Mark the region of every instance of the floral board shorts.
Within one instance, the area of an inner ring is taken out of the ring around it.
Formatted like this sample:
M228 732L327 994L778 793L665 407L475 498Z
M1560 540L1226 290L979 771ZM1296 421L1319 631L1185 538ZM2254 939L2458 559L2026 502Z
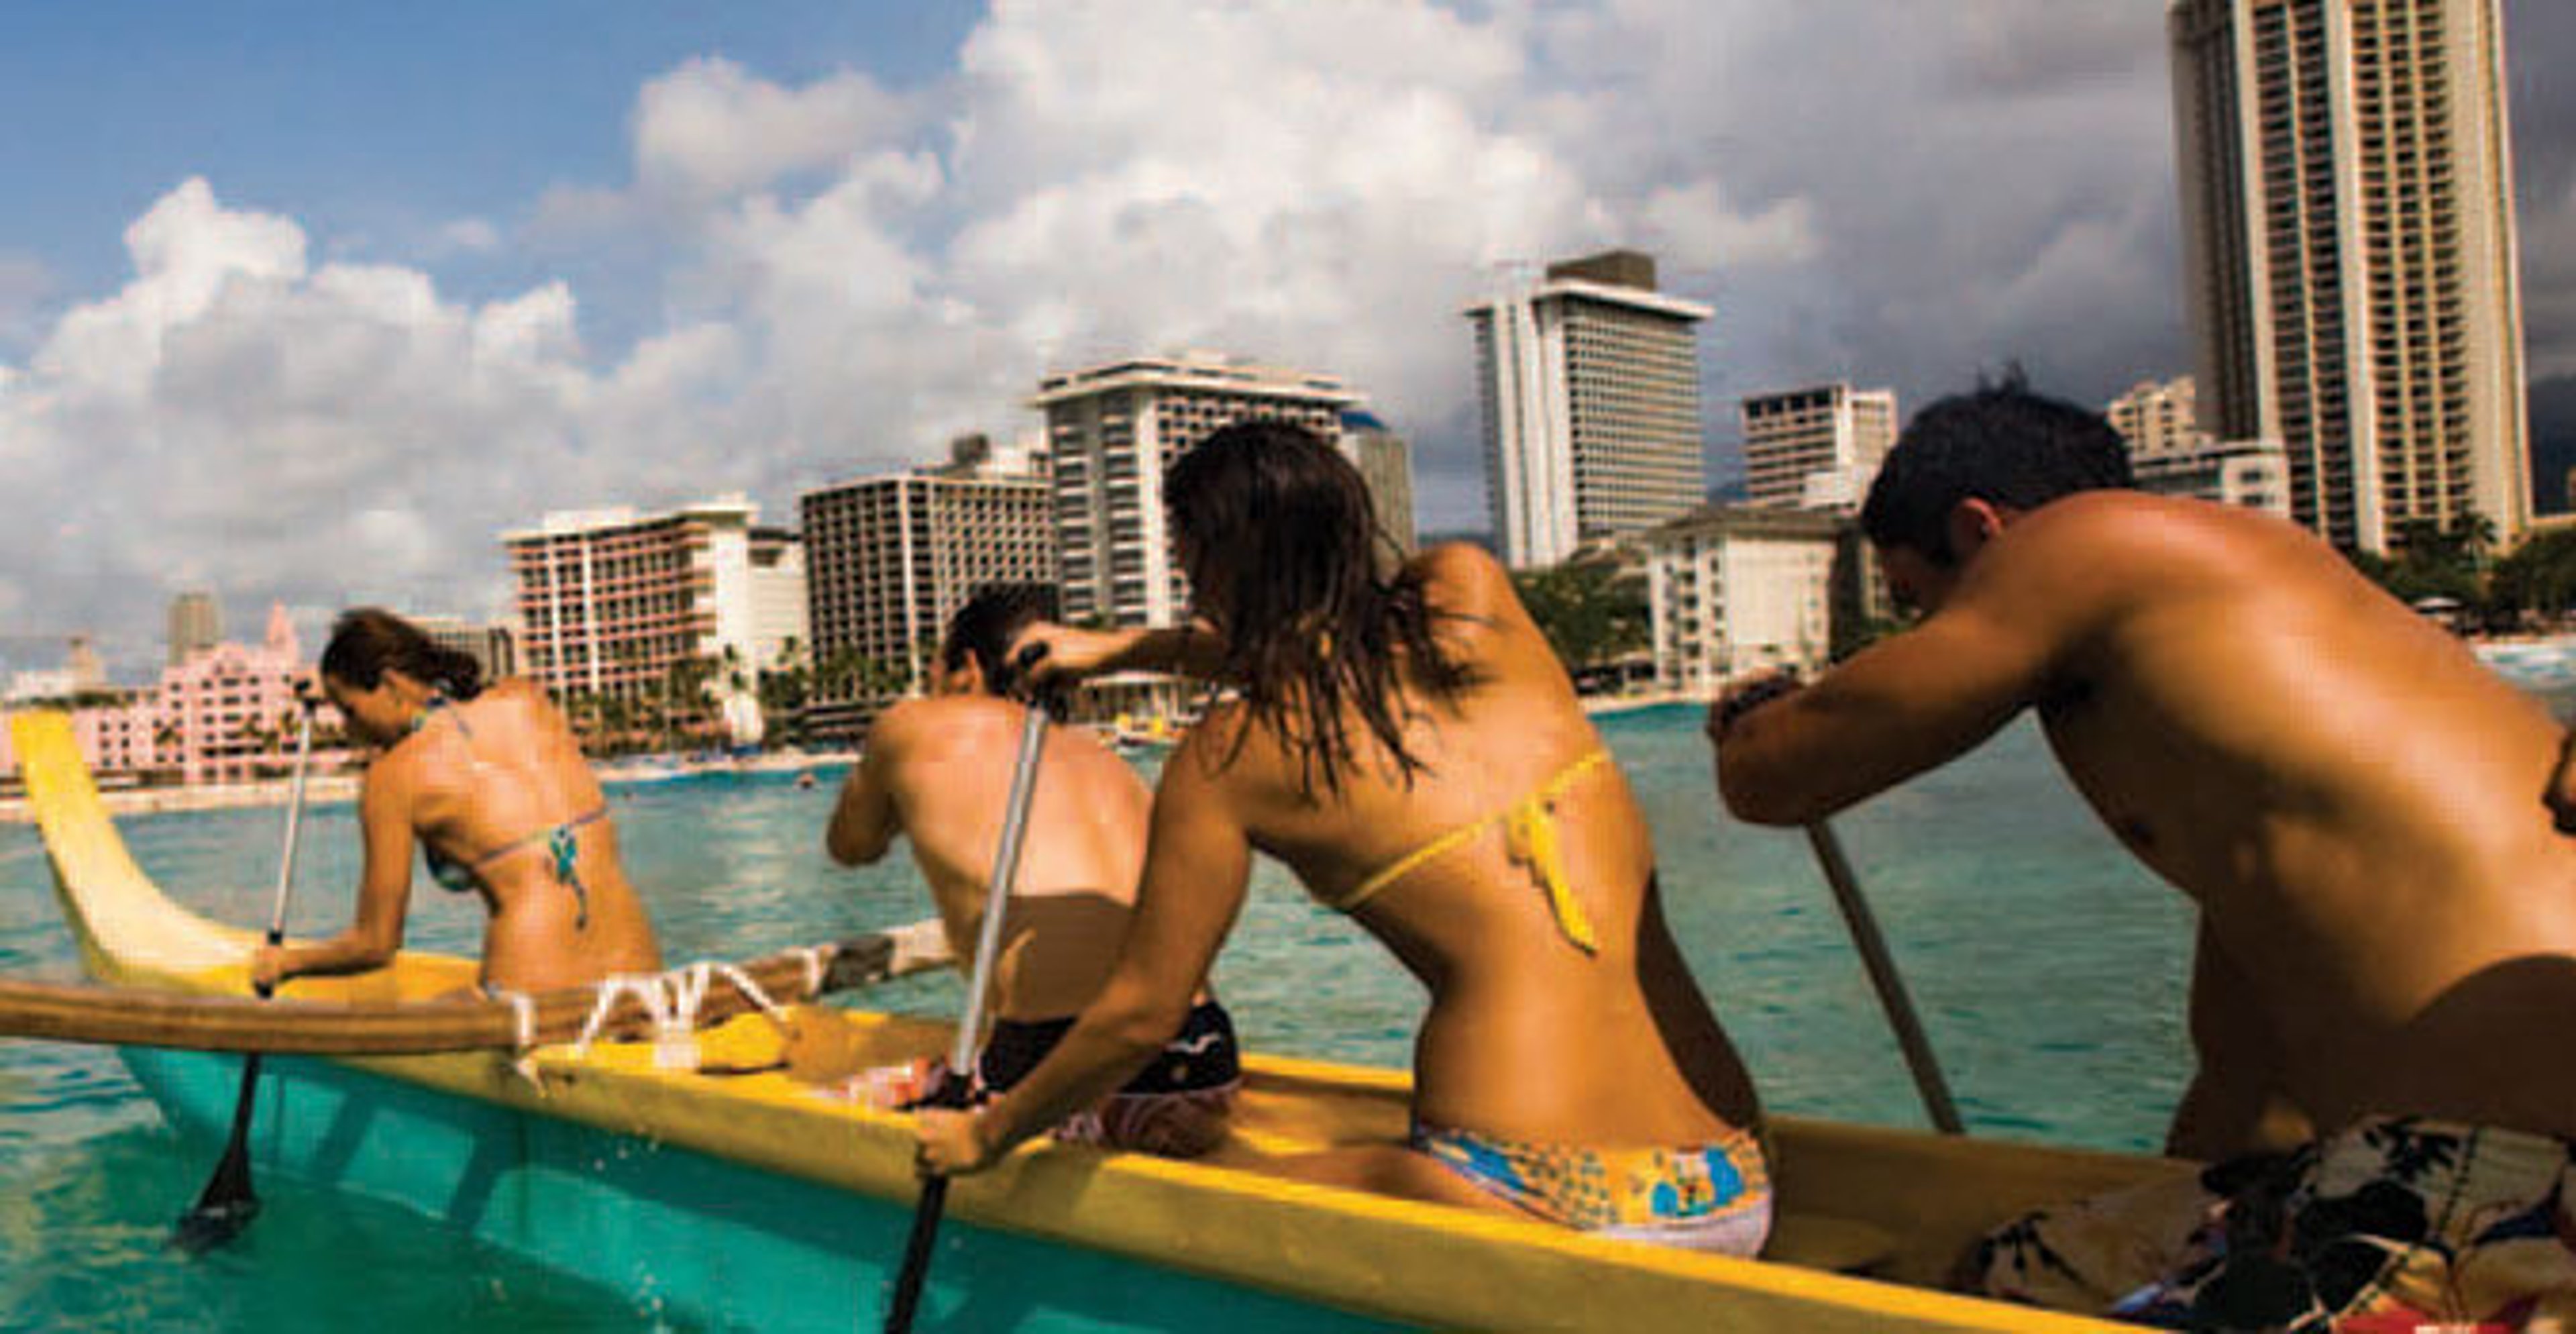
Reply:
M1991 1296L2167 1328L2291 1331L2295 1334L2405 1334L2428 1328L2452 1332L2576 1329L2576 1216L2568 1196L2576 1181L2576 1143L2547 1135L2381 1116L2293 1151L2230 1161L2178 1180L2136 1187L2023 1217L1982 1241L1967 1267L1971 1284Z

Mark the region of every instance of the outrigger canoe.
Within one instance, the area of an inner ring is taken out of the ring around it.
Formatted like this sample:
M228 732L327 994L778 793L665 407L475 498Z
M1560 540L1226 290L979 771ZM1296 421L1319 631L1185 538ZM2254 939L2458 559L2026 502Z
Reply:
M2101 1323L1942 1293L1929 1286L1973 1237L2026 1208L2188 1170L2177 1162L1790 1118L1774 1120L1781 1219L1765 1258L1739 1261L1594 1238L1503 1216L1302 1184L1264 1169L1280 1156L1401 1135L1410 1091L1402 1073L1254 1055L1237 1132L1212 1158L1184 1163L1052 1144L1025 1147L991 1172L956 1182L920 1316L924 1330L1005 1330L1681 1329L1826 1331L2111 1329ZM250 1141L258 1170L396 1203L693 1324L777 1330L871 1328L878 1320L915 1196L911 1118L825 1093L776 1068L729 1074L669 1067L647 1041L418 1055L276 1056L264 1063ZM93 979L115 987L238 998L255 934L202 919L168 900L127 854L59 714L15 719L15 741L68 923ZM121 1056L174 1125L219 1142L238 1086L239 1058L203 1051L126 1045ZM420 1001L473 979L472 961L405 951L389 968L355 978L298 980L283 997L364 1006ZM908 1017L813 1007L798 1019L841 1024L865 1064L893 1064L944 1049L945 1026ZM769 1018L749 1013L703 1035L710 1049L758 1044Z

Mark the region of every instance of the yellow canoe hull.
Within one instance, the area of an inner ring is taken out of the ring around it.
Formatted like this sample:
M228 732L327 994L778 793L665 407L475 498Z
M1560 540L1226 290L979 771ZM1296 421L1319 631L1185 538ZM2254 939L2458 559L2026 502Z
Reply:
M1214 1158L1187 1163L1050 1145L1027 1147L992 1172L954 1183L947 1208L955 1220L1310 1304L1315 1311L1447 1329L2072 1330L2112 1326L1925 1289L1976 1235L2030 1207L2189 1170L2166 1160L2017 1145L1793 1118L1775 1121L1781 1224L1764 1261L1733 1260L1602 1240L1502 1216L1308 1185L1263 1170L1275 1158L1336 1145L1393 1140L1405 1131L1409 1085L1402 1073L1259 1056L1250 1058L1239 1132ZM825 1096L779 1069L727 1075L658 1068L650 1043L536 1049L531 1080L503 1056L488 1053L315 1061L532 1119L583 1125L627 1142L685 1151L820 1189L909 1204L915 1191L909 1118ZM117 985L240 995L254 934L207 921L170 902L127 854L58 714L18 716L14 736L67 921L93 977ZM353 978L298 981L289 993L315 999L383 1002L437 995L473 981L470 960L406 952L388 970ZM936 1053L946 1045L945 1026L892 1015L811 1011L847 1025L854 1059L872 1065ZM748 1015L710 1034L711 1051L755 1052L777 1046L767 1020Z

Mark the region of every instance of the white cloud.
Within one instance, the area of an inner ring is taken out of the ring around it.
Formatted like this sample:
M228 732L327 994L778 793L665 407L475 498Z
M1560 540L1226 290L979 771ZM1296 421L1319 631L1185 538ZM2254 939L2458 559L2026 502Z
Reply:
M350 589L399 590L423 610L485 609L497 571L492 534L536 503L566 503L605 482L576 447L591 376L579 366L570 293L556 285L476 308L442 298L426 275L397 267L334 264L307 271L305 234L291 219L222 205L206 182L189 180L158 201L127 234L135 272L122 290L71 310L0 393L0 453L49 521L0 531L0 568L46 572L29 615L52 628L98 627L130 662L145 657L170 580L208 581L233 594L331 602Z
M1643 204L1642 213L1650 249L1689 268L1706 270L1738 265L1763 266L1803 262L1814 258L1821 248L1813 207L1803 198L1783 199L1748 217L1728 208L1719 182L1704 179L1687 186L1653 191Z
M637 181L647 192L682 202L701 203L763 190L795 174L830 170L841 166L857 148L904 132L911 113L904 103L861 74L845 71L801 88L789 88L752 76L731 60L701 57L647 83L639 96L634 126Z

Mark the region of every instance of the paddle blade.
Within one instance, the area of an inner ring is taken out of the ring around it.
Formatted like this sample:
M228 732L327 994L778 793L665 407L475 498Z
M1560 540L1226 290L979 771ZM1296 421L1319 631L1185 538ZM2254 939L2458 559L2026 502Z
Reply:
M227 1244L247 1227L260 1211L260 1202L253 1190L246 1147L238 1141L219 1163L198 1201L177 1220L168 1245L195 1257Z
M246 1058L226 1149L196 1203L177 1221L168 1244L193 1256L224 1245L246 1228L259 1212L259 1202L252 1184L248 1145L251 1118L261 1057L255 1052Z

